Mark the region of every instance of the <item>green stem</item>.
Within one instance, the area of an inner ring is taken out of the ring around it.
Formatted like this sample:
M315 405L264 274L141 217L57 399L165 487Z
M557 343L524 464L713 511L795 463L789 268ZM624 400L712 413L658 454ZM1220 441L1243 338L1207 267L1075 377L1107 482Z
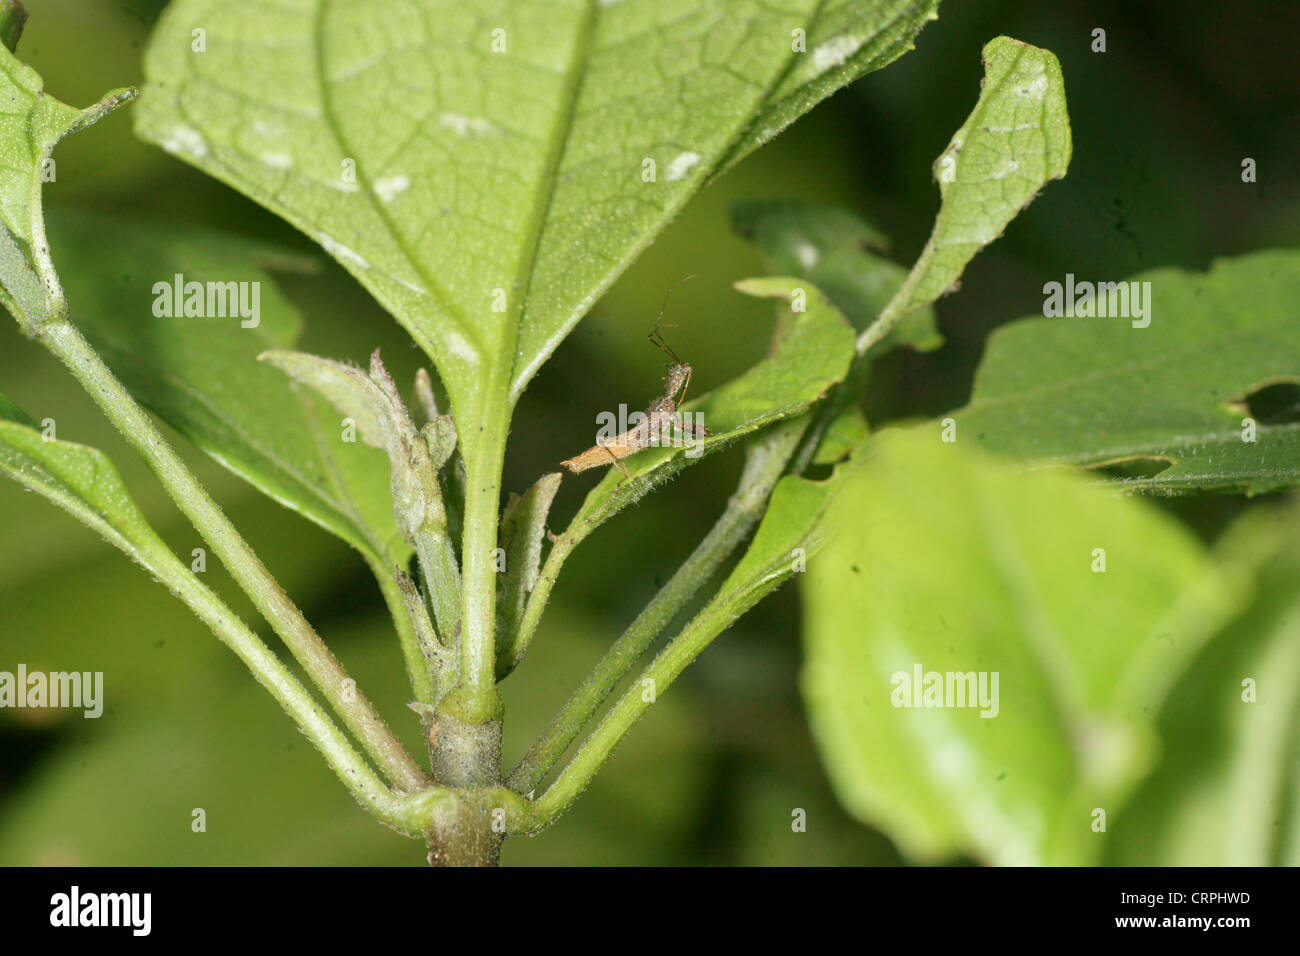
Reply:
M576 530L572 525L553 542L540 571L536 582L526 601L524 611L513 640L514 645L513 656L516 660L523 657L539 624L550 595L566 559L586 536L588 523L583 521L583 528Z
M130 444L141 454L172 498L278 634L373 760L400 787L411 792L425 788L430 781L412 758L272 576L143 411L76 328L67 321L60 290L50 316L31 330L68 368Z
M902 318L916 307L912 300L913 293L928 269L934 253L934 240L932 236L911 270L900 286L873 322L861 333L856 342L856 351L859 356L865 355L869 349L882 340L894 329Z
M508 820L512 832L537 832L549 825L574 803L624 736L652 704L643 695L642 685L645 680L653 681L656 700L676 678L734 618L726 602L711 602L669 643L643 672L637 682L621 695L549 788L525 811Z
M780 424L749 446L742 475L722 515L702 541L608 651L558 713L507 778L506 785L521 793L529 793L544 779L608 697L663 630L745 539L763 514L768 500L810 418L806 415Z
M466 446L467 479L462 552L462 593L460 649L460 673L456 688L449 697L447 710L462 722L477 725L500 719L501 706L495 676L495 622L497 575L494 551L497 545L501 480L508 415L485 401L477 418L481 429Z

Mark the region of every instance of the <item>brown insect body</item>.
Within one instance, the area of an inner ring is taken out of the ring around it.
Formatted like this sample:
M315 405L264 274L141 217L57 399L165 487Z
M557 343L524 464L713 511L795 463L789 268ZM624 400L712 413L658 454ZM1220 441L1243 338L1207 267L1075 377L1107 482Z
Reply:
M597 438L596 444L573 458L559 462L575 474L599 466L614 464L629 477L620 460L648 447L667 445L684 447L686 438L694 439L708 436L710 432L703 425L693 426L684 422L678 410L684 399L692 374L691 366L681 361L663 338L658 320L648 338L674 360L664 380L665 393L651 401L643 421L612 438ZM674 429L682 433L685 438L671 434Z

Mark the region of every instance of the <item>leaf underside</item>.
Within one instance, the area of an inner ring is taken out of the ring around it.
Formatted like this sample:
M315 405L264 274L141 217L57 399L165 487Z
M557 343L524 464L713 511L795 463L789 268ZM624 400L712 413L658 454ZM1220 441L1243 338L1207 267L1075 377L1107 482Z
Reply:
M937 8L937 0L872 0L868 2L631 0L615 3L332 2L291 0L267 7L223 0L179 0L164 11L146 57L147 94L136 113L139 134L241 190L318 240L401 322L437 364L460 421L485 388L512 402L559 342L698 187L845 82L886 64L906 50ZM807 30L807 52L793 52L795 29ZM191 49L195 29L205 30L205 53Z

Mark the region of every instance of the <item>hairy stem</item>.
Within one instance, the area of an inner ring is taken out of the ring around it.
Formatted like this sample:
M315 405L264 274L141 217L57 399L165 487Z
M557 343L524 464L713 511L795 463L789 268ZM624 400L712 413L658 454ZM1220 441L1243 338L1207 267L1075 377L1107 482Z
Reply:
M641 682L652 680L656 698L664 692L676 678L734 618L725 603L710 602L660 653L642 673L636 684L622 694L544 794L531 804L530 811L516 824L526 832L536 832L548 826L575 802L624 736L652 704L642 693Z
M362 805L379 820L412 837L424 833L436 807L446 804L452 796L443 789L426 789L418 793L396 793L384 785L342 732L287 667L208 587L199 581L170 551L147 554L148 569L201 619L227 647L234 652L324 756L326 762Z

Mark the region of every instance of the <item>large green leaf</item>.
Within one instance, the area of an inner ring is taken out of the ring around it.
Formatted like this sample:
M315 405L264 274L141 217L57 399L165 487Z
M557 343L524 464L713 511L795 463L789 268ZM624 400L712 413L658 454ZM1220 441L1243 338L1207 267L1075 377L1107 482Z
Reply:
M704 181L841 84L898 56L934 12L938 0L866 0L856 3L660 0L530 3L291 1L269 6L217 0L179 0L164 12L145 58L148 94L136 115L140 134L239 189L318 240L399 319L437 364L460 422L516 397L573 325ZM805 29L813 44L806 53L795 52L793 29ZM204 52L195 52L194 30L204 30ZM648 160L656 164L653 182L642 178ZM478 436L463 436L471 460Z
M256 358L264 349L292 347L302 328L296 310L277 288L268 269L304 267L304 261L256 241L213 233L79 216L50 223L76 323L135 397L223 464L277 500L349 542L386 575L411 552L396 530L386 456L359 440L346 442L338 415ZM225 318L207 312L206 285L210 282L243 283L248 306L256 284L258 313L255 327L227 302ZM155 315L155 303L174 298L177 275L183 283L200 282L205 290L204 316Z
M1216 550L1227 564L1257 573L1255 595L1249 606L1210 642L1172 691L1158 720L1164 750L1160 764L1116 822L1107 862L1121 865L1214 866L1300 865L1300 809L1295 800L1300 779L1300 615L1300 513L1292 506L1289 510L1259 509L1248 513L1228 533Z
M1082 863L1097 859L1108 837L1092 830L1095 809L1113 816L1152 763L1156 742L1152 722L1171 682L1242 597L1182 526L1140 500L1111 497L1069 473L1020 474L940 440L938 429L882 432L859 457L860 467L825 520L835 535L804 577L806 662L802 685L816 739L840 799L857 817L886 831L914 860L968 855L994 864ZM988 706L906 707L901 695L918 668L923 673L985 675Z
M90 125L133 97L135 90L121 89L110 92L99 103L83 110L71 107L45 94L41 76L14 56L8 45L0 46L0 303L28 330L62 306L56 284L52 286L53 272L41 214L41 188L44 165L56 144L66 135Z
M1268 385L1300 382L1300 332L1295 303L1300 300L1300 252L1273 249L1216 262L1203 275L1165 267L1131 276L1125 283L1149 283L1148 318L1030 318L1003 327L992 335L968 406L956 414L958 440L971 440L992 451L1034 464L1096 465L1147 459L1164 468L1155 474L1126 479L1125 486L1162 491L1182 491L1200 488L1263 491L1300 483L1300 422L1258 420L1254 443L1243 426L1252 393Z

